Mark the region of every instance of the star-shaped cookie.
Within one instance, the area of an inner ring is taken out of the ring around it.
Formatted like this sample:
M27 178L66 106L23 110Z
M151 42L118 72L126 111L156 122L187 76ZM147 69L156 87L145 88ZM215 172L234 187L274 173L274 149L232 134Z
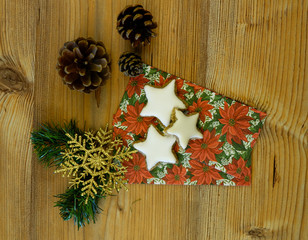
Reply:
M198 130L196 126L197 122L199 118L199 113L187 116L184 113L177 109L175 109L174 118L175 118L175 122L169 127L165 130L166 133L175 135L178 138L180 146L184 149L187 147L188 143L191 138L203 138L203 136Z
M157 131L155 127L151 125L148 130L146 140L142 142L138 142L133 144L134 147L141 152L146 156L147 167L149 171L158 163L161 162L169 163L173 164L176 163L176 159L172 151L172 147L176 140L175 136L164 136Z
M158 88L147 85L144 88L148 102L139 115L144 116L153 116L158 118L164 126L168 126L170 122L172 112L174 108L185 109L186 107L184 103L176 96L175 91L175 80L172 80L168 85L162 88Z

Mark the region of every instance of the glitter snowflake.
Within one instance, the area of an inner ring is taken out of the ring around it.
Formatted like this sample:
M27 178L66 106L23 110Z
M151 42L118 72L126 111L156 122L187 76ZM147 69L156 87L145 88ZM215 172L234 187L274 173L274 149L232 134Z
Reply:
M89 197L94 198L98 192L109 195L112 194L113 189L119 190L120 188L125 187L124 173L126 172L126 168L122 166L122 161L127 161L132 158L132 153L136 152L127 148L122 145L122 140L112 138L112 130L108 130L107 126L105 130L101 129L95 133L91 132L85 132L83 136L76 134L74 137L69 134L65 134L69 137L70 141L68 141L69 147L62 152L64 161L55 172L64 174L63 176L71 177L70 186L76 188L82 185L82 196L86 195L88 200Z

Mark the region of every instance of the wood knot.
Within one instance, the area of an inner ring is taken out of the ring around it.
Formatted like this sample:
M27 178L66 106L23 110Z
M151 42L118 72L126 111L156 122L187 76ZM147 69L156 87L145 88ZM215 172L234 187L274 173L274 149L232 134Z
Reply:
M267 229L261 228L253 228L249 230L247 234L249 236L252 238L265 238L267 234L265 233L267 233Z
M0 66L0 92L8 93L24 91L28 88L28 85L26 80L20 72L15 69L11 67L5 66Z
M123 207L118 204L117 203L118 210L121 212L124 210Z

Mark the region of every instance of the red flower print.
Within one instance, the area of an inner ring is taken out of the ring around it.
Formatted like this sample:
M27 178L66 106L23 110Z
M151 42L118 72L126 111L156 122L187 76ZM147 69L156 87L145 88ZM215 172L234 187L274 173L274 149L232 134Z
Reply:
M259 129L258 132L253 134L252 137L253 138L255 139L251 142L251 148L255 145L256 141L256 140L258 137L260 133L261 129Z
M147 170L145 158L141 153L136 153L132 154L133 158L132 159L128 161L124 161L123 164L127 169L127 172L125 173L125 177L128 181L129 184L134 183L139 183L143 182L146 183L146 179L152 178L153 177L149 171Z
M131 136L126 133L129 133L124 130L116 127L114 127L113 130L113 138L114 140L117 136L117 138L122 140L124 145L127 146L127 140L133 140Z
M252 109L253 111L259 114L260 118L260 120L263 120L267 115L267 114L258 110L254 109Z
M211 119L212 115L209 111L210 110L214 108L214 107L208 104L210 102L208 101L202 101L202 99L200 98L196 101L198 102L194 102L193 105L189 106L188 109L189 112L197 112L201 115L199 115L199 119L204 122L205 120L205 116L209 116Z
M122 115L122 112L120 108L119 108L115 114L114 113L113 120L113 124L112 122L113 125L118 122L123 120L119 117Z
M172 75L169 77L165 79L162 75L159 75L159 82L155 81L155 86L157 86L161 87L165 85L169 82L173 80L174 79L178 78L177 77Z
M200 86L193 83L187 82L187 86L188 85L194 88L194 93L197 93L198 91L202 91L206 88Z
M162 75L159 75L159 82L155 81L155 86L160 86L160 87L164 85L165 81L165 80Z
M249 168L246 168L248 169L244 172L243 173L241 177L240 178L236 178L232 179L236 184L238 186L247 186L251 184L251 172Z
M237 102L232 105L229 107L227 103L225 101L224 109L219 108L220 115L222 116L222 119L219 119L220 122L225 125L222 129L222 135L226 134L226 136L228 143L232 144L232 138L236 143L241 144L241 140L243 140L247 142L247 139L245 135L250 134L251 134L251 132L248 128L250 125L249 121L253 120L254 119L248 116L247 117L248 110L249 112L249 107Z
M204 162L208 163L209 160L214 161L216 161L216 157L215 154L220 154L223 150L218 149L221 148L223 144L223 142L219 142L220 135L214 136L216 135L216 131L214 128L211 132L207 130L203 132L203 139L199 139L191 140L189 146L190 148L187 149L186 152L192 153L191 158L194 159L201 161L199 162Z
M180 148L178 142L176 141L174 145L173 149L177 154L180 150Z
M178 79L176 83L177 85L177 93L178 97L182 98L180 99L185 99L184 94L188 93L187 92L186 90L182 89L182 88L184 84L184 80L182 79Z
M229 165L225 167L227 171L227 173L235 177L236 178L241 178L242 176L247 175L248 171L249 173L250 171L248 167L246 167L246 161L243 160L241 156L238 160L234 159L233 158L232 164Z
M126 130L127 132L131 132L137 135L141 134L142 135L146 133L148 129L149 126L154 118L152 117L141 117L140 114L145 104L143 103L141 104L137 101L134 106L132 105L128 105L127 108L127 114L126 112L125 117L126 121L121 125L128 126Z
M168 174L162 179L166 181L166 184L170 184L183 185L186 180L188 177L186 174L186 169L182 166L179 167L175 165L173 165L172 169L168 168L167 169Z
M204 184L208 184L206 185L212 184L210 183L216 184L216 180L224 179L220 176L220 175L218 170L213 167L214 166L209 166L205 164L195 160L191 160L190 163L191 167L190 170L193 176L191 179L191 181L196 181L197 179L197 184L199 185Z
M129 98L132 97L135 92L139 95L141 94L141 89L143 89L146 82L147 83L149 80L145 78L144 79L144 74L138 75L140 76L130 78L129 82L126 89L127 93Z

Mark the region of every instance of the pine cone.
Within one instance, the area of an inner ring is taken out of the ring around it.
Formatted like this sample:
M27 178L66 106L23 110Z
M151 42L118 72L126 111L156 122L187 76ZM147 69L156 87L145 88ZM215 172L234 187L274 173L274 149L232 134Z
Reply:
M120 56L118 64L120 68L120 70L122 73L123 71L126 76L134 77L137 76L141 73L142 69L142 64L141 57L131 52L125 52Z
M66 42L59 52L60 56L58 58L57 68L59 75L63 78L63 82L71 89L82 91L88 93L96 89L100 86L103 85L106 79L110 78L110 60L109 56L106 51L104 44L100 41L97 42L91 38L78 38L73 41Z
M144 9L142 5L135 5L133 6L127 6L119 15L117 19L117 30L125 40L129 39L133 47L137 47L140 43L143 45L150 43L150 37L154 37L157 35L151 30L156 28L157 24L152 21L153 16L150 12Z

